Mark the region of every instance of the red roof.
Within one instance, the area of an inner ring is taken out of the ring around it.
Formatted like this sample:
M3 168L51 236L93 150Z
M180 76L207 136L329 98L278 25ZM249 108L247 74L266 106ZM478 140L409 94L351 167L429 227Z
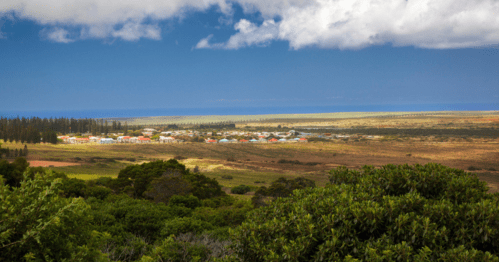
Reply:
M248 140L243 139L241 140L239 141L241 142L248 142Z
M218 141L214 140L208 140L205 142L210 143L215 143Z
M275 138L273 138L268 141L273 142L279 141Z
M76 140L89 140L89 138L76 138Z
M261 138L264 138L266 136L261 135L257 137Z
M142 138L138 138L138 140L143 141L150 141L150 138L146 138L140 137Z
M305 138L302 138L298 139L303 141L304 140L308 140Z

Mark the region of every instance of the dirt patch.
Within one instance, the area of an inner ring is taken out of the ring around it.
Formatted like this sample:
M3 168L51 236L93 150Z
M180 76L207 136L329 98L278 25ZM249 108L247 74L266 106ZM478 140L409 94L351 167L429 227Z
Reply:
M36 160L34 161L27 161L29 162L31 167L57 167L70 166L81 165L78 163L68 162L50 161L40 161Z

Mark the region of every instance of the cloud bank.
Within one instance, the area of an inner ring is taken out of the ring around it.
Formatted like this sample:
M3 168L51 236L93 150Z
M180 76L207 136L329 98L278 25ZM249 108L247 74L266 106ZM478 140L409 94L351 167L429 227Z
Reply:
M97 38L118 38L128 41L134 41L144 38L157 40L161 39L161 28L158 24L162 21L174 18L186 18L193 12L203 12L214 6L225 16L224 20L229 21L233 13L233 5L240 5L246 14L259 13L263 22L255 23L243 18L234 24L235 33L226 42L212 43L214 36L210 35L198 42L195 48L236 49L251 46L267 46L273 41L288 41L292 50L307 47L350 49L358 49L373 45L391 44L395 46L413 46L423 48L462 48L499 44L499 1L495 0L312 0L151 0L108 0L2 0L0 4L0 17L13 13L19 18L33 20L50 28L47 38L53 41L67 43L78 39ZM68 30L79 32L71 39Z

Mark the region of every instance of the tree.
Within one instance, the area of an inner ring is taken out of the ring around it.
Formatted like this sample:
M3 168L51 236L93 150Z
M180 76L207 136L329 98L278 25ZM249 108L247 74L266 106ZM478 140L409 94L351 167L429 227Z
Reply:
M136 198L140 198L144 197L143 194L148 188L151 182L154 178L158 178L166 172L178 172L182 175L188 172L184 165L180 164L177 160L171 159L167 161L160 160L139 165L132 165L125 168L121 170L118 176L118 179L121 180L131 181L133 185L133 196Z
M279 198L268 206L255 210L241 226L231 234L235 241L233 247L242 261L397 261L499 261L499 223L499 194L487 194L488 187L473 174L432 163L425 165L387 165L378 170L371 166L365 166L361 171L349 170L344 167L331 170L330 183L326 188L309 188L302 190L296 190L289 198Z
M178 195L185 195L189 194L192 190L192 186L188 182L183 179L179 171L175 170L168 172L164 172L162 176L158 178L152 180L148 190L143 194L147 197L154 200L154 202L159 203L168 203L169 199L173 196Z
M91 217L88 213L90 207L80 198L67 199L59 197L59 191L60 179L53 179L53 173L40 173L31 180L25 171L20 187L12 188L4 183L0 176L0 220L2 224L0 228L0 261L21 261L25 260L36 261L61 261L65 260L78 261L105 261L106 257L99 251L98 246L107 235L90 231Z
M259 207L267 205L265 201L268 197L274 200L280 197L287 197L291 195L294 190L299 189L303 189L307 187L315 187L315 181L301 177L294 179L288 179L281 177L275 181L267 188L263 186L256 190L255 194L252 198L252 202L255 207Z
M28 155L28 149L26 144L24 147L24 156L27 157Z

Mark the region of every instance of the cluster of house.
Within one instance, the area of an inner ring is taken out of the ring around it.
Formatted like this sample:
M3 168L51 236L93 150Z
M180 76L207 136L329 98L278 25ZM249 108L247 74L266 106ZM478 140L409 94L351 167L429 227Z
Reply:
M63 142L71 144L80 144L94 142L101 144L125 143L150 143L152 139L142 136L137 137L123 136L119 136L116 140L112 138L104 138L93 136L77 138L78 137L60 136L59 139L63 140Z
M81 137L81 138L66 136L62 136L58 137L66 143L73 144L79 144L93 142L101 144L126 143L141 144L153 142L148 136L152 136L154 133L160 135L154 140L160 143L176 143L183 142L182 137L203 137L206 143L267 143L296 142L308 142L308 137L331 138L343 139L348 138L357 138L357 136L341 135L332 135L327 133L321 134L300 132L299 135L293 130L286 132L258 132L236 131L210 132L205 132L186 130L167 131L158 133L155 129L142 129L143 136L125 136L122 134L110 134L117 139L109 138L104 138L96 136ZM227 137L235 137L233 136L244 137L247 139L228 139ZM218 140L213 137L226 137ZM365 138L375 138L371 136L362 136Z

